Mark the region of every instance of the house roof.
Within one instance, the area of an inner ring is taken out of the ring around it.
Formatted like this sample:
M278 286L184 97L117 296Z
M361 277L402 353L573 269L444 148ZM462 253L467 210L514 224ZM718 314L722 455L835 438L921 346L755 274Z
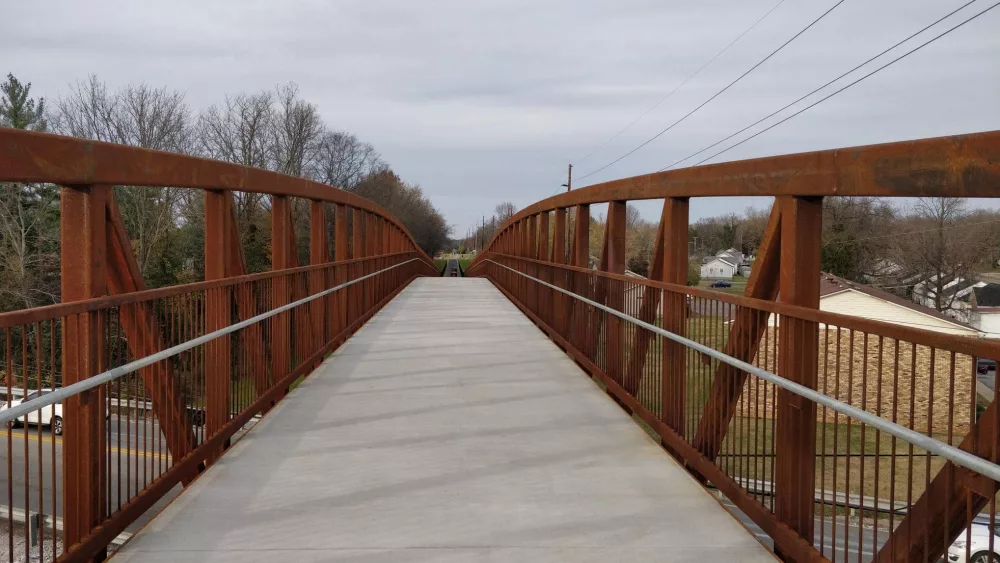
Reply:
M880 289L844 279L829 273L821 273L820 286L820 297L822 298L849 290L853 290L891 303L950 323L965 328L976 330L975 328L946 315L932 308L921 305Z
M987 283L985 286L974 288L976 308L991 307L1000 307L1000 283Z
M704 262L703 264L707 264L715 261L719 261L724 263L731 267L736 268L736 265L731 262L732 261L727 260L723 257L715 256L710 259Z

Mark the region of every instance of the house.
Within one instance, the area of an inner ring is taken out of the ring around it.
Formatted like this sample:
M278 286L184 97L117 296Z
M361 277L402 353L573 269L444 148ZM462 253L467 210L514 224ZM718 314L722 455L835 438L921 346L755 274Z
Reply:
M646 286L637 284L631 285L625 289L625 294L626 310L638 311L639 306L641 306L645 292ZM640 282L649 279L630 270L626 270L624 274L626 277L633 278Z
M870 267L870 271L863 276L866 282L870 284L883 286L892 284L898 282L903 282L899 279L905 274L903 267L892 261L885 259L877 259ZM915 282L920 280L913 280Z
M982 332L986 338L1000 338L1000 283L987 283L975 288L970 299L970 323Z
M913 301L930 308L937 309L937 293L940 287L941 297L941 303L947 307L946 314L962 322L971 323L971 313L970 300L975 289L986 285L985 282L978 282L959 276L949 279L944 283L938 283L938 275L933 275L913 285L912 296Z
M724 258L718 256L714 256L706 259L701 266L700 271L701 278L724 279L731 279L737 273L738 263L731 262Z
M821 273L820 288L820 309L825 311L944 333L966 336L978 337L982 334L977 328L929 307L908 300L880 289L847 280L831 274ZM1000 308L997 308L997 320L1000 324ZM1000 297L1000 283L997 288Z
M975 359L967 355L935 354L933 348L926 346L913 346L877 336L880 331L842 330L832 319L819 324L816 388L825 390L851 405L867 405L868 412L897 413L902 421L907 418L906 409L913 408L909 416L914 428L968 428L972 421L967 409L952 409L956 405L969 405L976 393L984 393L974 378ZM822 311L959 336L980 337L980 331L940 312L882 290L821 272L819 307ZM908 407L908 401L898 401L896 393L872 393L873 389L893 389L897 381L921 390L933 404ZM764 345L752 362L767 369L776 369L778 362L777 345ZM750 397L751 390L745 389L739 404L746 410L759 403L759 399ZM781 340L772 315L765 338L776 343ZM825 409L817 409L817 421L837 423L836 415ZM764 399L763 416L773 413L774 396ZM895 369L885 369L881 358L895 363ZM957 378L933 376L951 371Z
M716 256L738 267L743 264L746 263L744 254L734 248L730 248L718 252Z

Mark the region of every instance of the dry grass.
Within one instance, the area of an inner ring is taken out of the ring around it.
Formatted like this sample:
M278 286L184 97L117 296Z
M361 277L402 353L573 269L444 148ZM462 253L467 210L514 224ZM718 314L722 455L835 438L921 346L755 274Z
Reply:
M974 365L971 357L858 332L832 329L819 331L818 390L837 399L919 431L945 435L963 435L968 432L975 408L975 387ZM764 344L752 363L771 371L777 371L777 330L769 328ZM741 399L740 412L745 414L756 410L756 401L765 400L760 410L769 417L772 410L773 393L765 398L750 397L749 387ZM833 411L818 411L818 418L832 421Z

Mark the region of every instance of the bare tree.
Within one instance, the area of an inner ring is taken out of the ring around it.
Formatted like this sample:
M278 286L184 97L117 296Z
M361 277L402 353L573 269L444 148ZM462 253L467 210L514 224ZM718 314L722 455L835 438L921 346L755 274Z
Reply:
M744 254L751 255L755 254L759 248L769 220L769 211L765 209L760 209L748 206L744 214L742 233L743 231L743 247L741 250Z
M58 114L56 122L59 130L68 135L153 149L187 153L192 150L193 130L190 113L181 92L145 85L130 85L112 93L96 76L91 75L88 80L72 86L70 94L57 102ZM182 190L170 187L159 188L126 186L117 186L114 194L134 249L139 266L145 277L156 256L162 252L166 239L175 226L174 217L182 196Z
M276 88L276 98L278 105L274 130L274 141L272 146L277 172L295 176L304 176L314 161L324 127L316 106L299 98L297 86L292 82Z
M889 245L891 238L883 236L886 228L894 223L896 212L885 200L865 197L830 197L823 200L823 229L821 255L821 266L824 271L858 282L870 282L886 269Z
M100 81L96 75L91 75L86 82L79 82L71 86L69 96L58 100L56 125L60 132L74 136L152 149L186 153L191 152L193 136L190 113L182 92L169 90L165 87L154 88L146 84L126 86L116 92L109 92L106 84Z
M371 144L360 141L355 135L337 131L326 131L319 140L313 174L314 179L329 185L348 190L352 190L365 176L381 170L387 166Z
M198 117L198 136L202 153L211 158L264 169L274 169L272 157L274 153L270 145L274 138L275 114L274 107L274 95L267 90L256 94L241 94L226 97L222 105L212 105Z
M966 202L959 198L921 198L917 203L912 215L900 225L900 235L892 238L895 245L895 257L903 269L903 276L914 277L922 281L923 295L916 296L940 311L953 311L960 308L957 289L963 279L966 283L974 281L978 268L990 254L989 250L993 243L991 232L968 224Z
M518 208L512 203L508 201L499 204L495 207L494 214L499 224L502 224L516 214Z
M222 104L210 106L198 117L198 135L202 153L208 157L253 167L272 170L276 169L275 152L272 146L276 137L276 126L275 95L270 91L263 91L256 94L238 94L234 96L227 96ZM234 201L241 242L247 246L248 264L253 272L268 267L259 255L266 246L269 235L267 210L269 203L265 194L252 192L234 192ZM189 203L195 211L201 205L199 201ZM193 193L192 197L201 196Z

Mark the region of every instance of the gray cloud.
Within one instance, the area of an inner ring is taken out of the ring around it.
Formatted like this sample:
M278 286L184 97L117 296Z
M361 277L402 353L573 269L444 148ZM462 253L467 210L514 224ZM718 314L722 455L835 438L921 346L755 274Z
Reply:
M374 144L405 179L421 184L460 234L502 199L523 206L556 192L572 159L580 176L617 157L676 120L764 56L831 5L833 1L786 2L726 54L639 123L585 161L578 160L639 115L775 4L773 0L688 2L672 1L467 1L409 2L398 0L173 1L169 2L39 0L10 3L0 24L0 68L33 83L38 94L55 97L92 71L113 85L142 81L182 89L195 110L220 100L224 94L268 88L279 82L295 81L332 126L351 131ZM847 92L725 155L732 159L1000 128L1000 9ZM959 0L848 0L830 16L723 96L647 147L587 181L599 181L656 170L762 117L960 5ZM694 216L741 210L748 204L767 205L758 198L696 201ZM648 217L656 216L655 207L642 206Z

